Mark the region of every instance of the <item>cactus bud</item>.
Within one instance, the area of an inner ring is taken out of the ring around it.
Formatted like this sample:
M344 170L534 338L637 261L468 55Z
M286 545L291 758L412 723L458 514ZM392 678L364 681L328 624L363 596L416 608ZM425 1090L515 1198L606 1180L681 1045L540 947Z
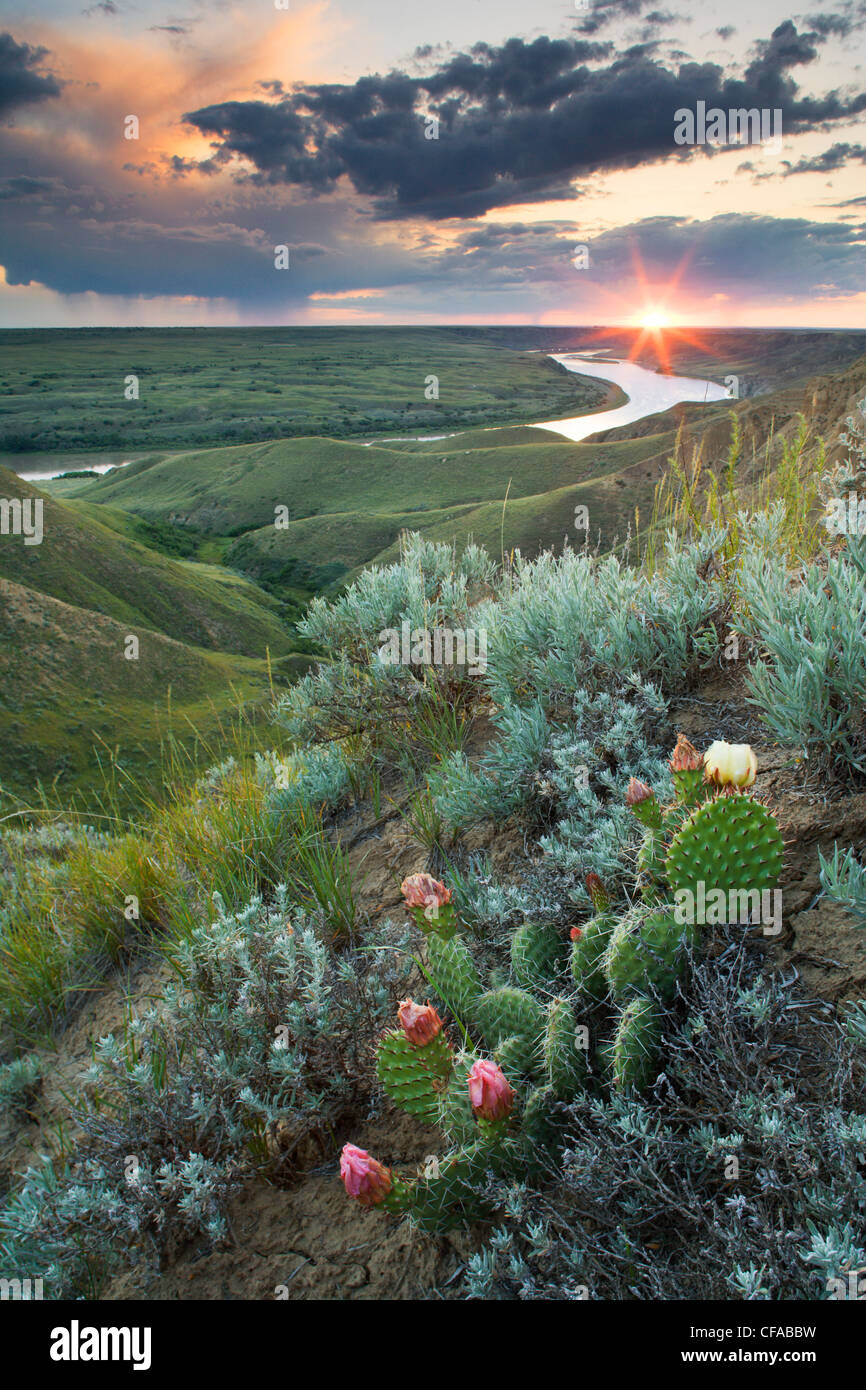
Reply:
M392 1189L392 1180L390 1170L371 1157L366 1151L347 1143L342 1150L340 1164L340 1175L348 1195L357 1199L362 1206L369 1207L380 1204Z
M417 1004L412 999L405 999L398 1006L398 1018L406 1039L415 1046L425 1046L442 1031L443 1023L437 1012L429 1003L424 1006Z
M575 926L570 929L570 938L571 942L578 941L582 938L583 933L581 927Z
M707 779L721 786L731 785L738 787L750 786L755 780L757 769L757 758L749 745L737 745L717 740L710 747L704 757L704 762Z
M625 799L626 805L630 807L637 819L650 829L659 829L662 824L662 813L653 790L650 786L637 778L631 777L628 786Z
M680 734L669 762L678 803L682 807L691 807L706 798L707 792L704 780L703 765L703 758L687 738Z
M609 897L598 874L590 871L585 880L585 885L592 901L595 911L599 913L605 911L610 905Z
M696 771L701 767L702 759L697 750L685 736L680 734L677 739L677 743L668 764L672 772L687 771Z
M453 935L456 925L455 909L451 903L452 893L450 889L427 873L417 873L406 878L400 886L407 909L411 912L418 926L425 932L436 931L447 938Z
M468 1086L471 1105L476 1118L494 1122L506 1119L510 1114L513 1107L515 1093L500 1068L492 1061L480 1060L475 1062L468 1075Z
M632 807L655 795L653 789L646 783L632 776L629 781L625 800L627 806Z

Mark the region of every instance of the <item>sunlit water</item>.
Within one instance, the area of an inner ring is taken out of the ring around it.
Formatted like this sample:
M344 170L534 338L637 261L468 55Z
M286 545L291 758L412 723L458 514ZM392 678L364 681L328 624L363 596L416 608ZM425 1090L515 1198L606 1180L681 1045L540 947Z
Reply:
M534 427L555 432L573 441L577 441L597 432L626 425L684 402L711 402L729 398L726 387L722 384L706 380L675 376L665 376L629 361L596 360L591 352L581 353L551 354L552 358L570 371L612 382L620 386L629 398L626 404L617 408L539 424Z

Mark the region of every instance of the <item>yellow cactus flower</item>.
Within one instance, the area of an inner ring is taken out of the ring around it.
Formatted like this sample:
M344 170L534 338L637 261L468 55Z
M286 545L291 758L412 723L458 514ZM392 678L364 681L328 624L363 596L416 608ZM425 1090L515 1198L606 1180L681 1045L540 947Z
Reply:
M736 745L721 741L714 741L704 756L705 776L720 786L732 785L738 787L750 786L755 780L757 769L757 759L750 745Z

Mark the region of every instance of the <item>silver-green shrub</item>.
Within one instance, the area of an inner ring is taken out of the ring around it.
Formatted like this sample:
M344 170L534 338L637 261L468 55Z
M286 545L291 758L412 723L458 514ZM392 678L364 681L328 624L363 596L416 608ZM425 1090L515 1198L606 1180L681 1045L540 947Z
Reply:
M403 984L404 936L386 927L383 939L368 937L367 950L336 955L318 916L290 908L285 889L279 888L270 907L256 897L240 913L228 914L217 899L215 916L176 949L179 978L145 1014L130 1021L124 1037L103 1037L85 1074L75 1118L84 1135L72 1156L30 1169L0 1214L1 1272L9 1277L44 1276L49 1298L97 1286L121 1256L152 1265L182 1237L202 1234L213 1243L224 1238L224 1204L245 1175L264 1165L274 1177L292 1170L297 1150L309 1136L328 1132L365 1084L369 1049Z

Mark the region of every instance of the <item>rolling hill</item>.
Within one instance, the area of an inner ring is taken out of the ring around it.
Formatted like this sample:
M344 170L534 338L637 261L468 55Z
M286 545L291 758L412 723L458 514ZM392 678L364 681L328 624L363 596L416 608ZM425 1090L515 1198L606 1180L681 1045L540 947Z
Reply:
M42 500L44 536L40 545L25 545L21 536L0 534L0 787L19 796L31 797L37 782L57 783L64 793L91 785L95 771L95 747L120 748L123 765L150 780L157 776L160 744L170 728L185 742L208 736L239 701L266 706L270 700L269 651L279 680L308 663L296 650L281 604L245 578L225 568L166 557L133 538L137 519L86 504L61 502L0 469L0 497ZM130 634L139 638L138 659L128 660L123 654Z
M291 641L275 600L230 571L164 556L126 534L127 521L110 511L73 501L62 502L6 470L0 468L0 498L40 498L43 506L44 539L40 545L25 545L20 537L0 536L0 576L64 602L107 616L132 628L142 627L205 648L263 658L267 646L277 656L291 651Z

